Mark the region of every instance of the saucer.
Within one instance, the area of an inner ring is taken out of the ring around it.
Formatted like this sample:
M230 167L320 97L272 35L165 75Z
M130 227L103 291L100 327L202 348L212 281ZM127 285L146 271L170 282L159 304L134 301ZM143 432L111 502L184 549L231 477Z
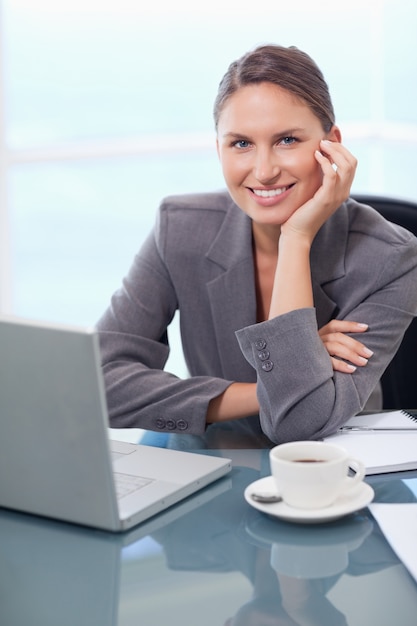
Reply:
M357 487L338 497L336 501L331 505L327 507L318 509L300 509L292 507L282 502L268 504L257 502L252 499L250 494L254 492L261 493L271 493L276 492L276 486L272 475L258 480L247 486L244 492L246 502L259 511L286 521L305 524L323 523L335 520L366 507L372 500L374 496L374 491L367 483L363 482L359 483Z

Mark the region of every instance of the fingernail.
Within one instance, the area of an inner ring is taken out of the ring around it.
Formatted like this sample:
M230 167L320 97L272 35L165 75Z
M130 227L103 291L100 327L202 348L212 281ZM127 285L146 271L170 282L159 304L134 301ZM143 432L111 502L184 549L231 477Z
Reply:
M348 364L347 363L347 367L348 371L353 372L357 369L355 366Z
M363 350L363 354L368 358L370 358L374 353L374 352L367 348L364 348Z
M361 328L366 329L369 327L368 324L362 323L357 323L357 326Z

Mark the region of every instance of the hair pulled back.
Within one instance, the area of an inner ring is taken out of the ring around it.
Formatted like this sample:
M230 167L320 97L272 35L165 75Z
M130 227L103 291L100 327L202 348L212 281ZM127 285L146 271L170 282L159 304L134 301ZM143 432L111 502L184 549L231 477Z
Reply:
M216 130L218 125L220 115L228 99L240 88L248 85L266 82L271 83L289 92L306 103L321 122L323 129L328 133L335 122L335 117L328 86L321 71L311 57L294 46L286 47L275 45L265 45L256 48L230 64L229 68L220 83L214 106L214 118Z

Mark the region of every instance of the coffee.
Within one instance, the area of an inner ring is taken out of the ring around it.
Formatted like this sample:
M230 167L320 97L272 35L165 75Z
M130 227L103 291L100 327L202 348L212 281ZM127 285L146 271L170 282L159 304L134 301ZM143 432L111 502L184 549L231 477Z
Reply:
M321 463L326 461L323 459L294 459L293 462L300 463Z

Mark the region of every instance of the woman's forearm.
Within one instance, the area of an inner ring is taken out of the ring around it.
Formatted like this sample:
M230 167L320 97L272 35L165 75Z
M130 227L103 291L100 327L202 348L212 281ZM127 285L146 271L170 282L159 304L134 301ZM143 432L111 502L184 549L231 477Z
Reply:
M277 266L274 281L271 303L269 314L269 319L297 309L313 307L313 298L310 263L310 243L306 238L289 236L282 233L279 242L279 249Z
M222 394L213 399L209 402L206 421L210 423L220 422L237 419L254 415L259 412L259 405L256 394L256 383L232 383Z

